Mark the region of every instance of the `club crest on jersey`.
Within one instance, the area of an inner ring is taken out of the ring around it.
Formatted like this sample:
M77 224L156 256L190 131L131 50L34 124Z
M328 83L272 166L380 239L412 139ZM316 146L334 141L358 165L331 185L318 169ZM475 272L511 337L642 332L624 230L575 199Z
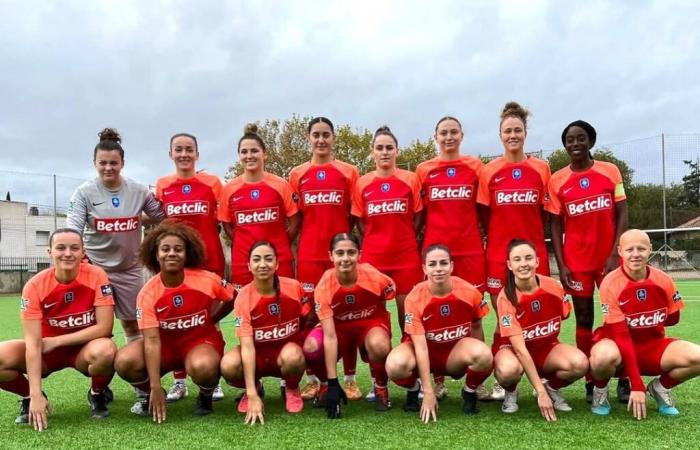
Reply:
M450 177L450 178L455 176L456 174L456 168L452 167L451 167L447 169L447 176Z
M646 289L642 288L638 289L637 288L636 295L637 300L642 301L646 301L647 297L647 293Z
M583 177L585 178L580 179L579 184L582 189L588 189L590 186L590 182L588 178L587 177Z
M64 295L64 302L67 304L69 304L73 302L74 300L74 293L72 292L66 292Z
M190 194L192 190L192 189L191 185L187 184L186 184L182 186L182 193L185 194Z
M118 197L112 197L111 202L114 207L117 208L120 206L120 198Z
M355 304L355 296L353 295L346 295L345 298L345 302L350 305Z
M442 317L446 317L450 315L450 306L446 304L445 305L441 305L440 309L440 313Z
M105 296L113 295L113 293L111 284L103 284L105 285L101 285L100 288L102 295Z
M531 308L533 312L539 312L541 309L541 305L539 300L533 300L531 303Z
M325 181L326 179L326 173L324 170L320 170L316 173L316 177L318 181Z
M522 172L520 168L514 168L512 171L512 178L515 180L520 180L522 176Z
M257 190L252 190L250 194L252 200L258 200L260 196L260 191L256 189Z
M381 186L381 191L384 192L388 192L390 190L390 186L389 183L383 183Z
M270 314L276 316L280 314L280 309L279 304L275 303L272 303L268 305L268 310Z
M182 307L182 306L184 303L183 297L180 295L175 295L173 298L173 305L176 307Z

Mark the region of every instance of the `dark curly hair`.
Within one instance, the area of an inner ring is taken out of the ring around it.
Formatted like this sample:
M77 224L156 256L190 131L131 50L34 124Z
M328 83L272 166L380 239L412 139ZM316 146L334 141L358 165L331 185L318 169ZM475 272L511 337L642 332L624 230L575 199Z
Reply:
M179 237L185 243L185 267L190 268L201 268L206 260L206 251L205 246L198 232L193 228L182 222L171 219L167 219L146 235L140 248L140 259L143 265L149 269L152 273L156 273L160 272L160 265L158 261L158 246L161 240L167 236L172 236Z
M118 151L122 160L124 160L124 151L121 145L121 137L118 131L112 128L106 128L98 133L99 140L94 149L93 155L93 159L95 162L98 150L114 151Z

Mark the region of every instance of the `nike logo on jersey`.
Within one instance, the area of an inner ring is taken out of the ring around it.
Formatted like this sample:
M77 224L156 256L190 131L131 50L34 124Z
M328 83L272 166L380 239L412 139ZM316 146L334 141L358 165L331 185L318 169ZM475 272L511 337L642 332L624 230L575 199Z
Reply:
M169 308L170 307L166 306L164 307L160 307L156 308L157 313L161 313Z
M625 302L621 301L619 302L619 306L623 306L628 303L629 303L630 300L628 300L624 301Z
M263 314L258 314L260 315L253 316L252 315L251 320L256 320L261 318L265 315Z
M421 319L424 321L426 321L433 317L433 314L429 314L431 315L425 316Z
M484 284L485 283L481 283L473 285L474 287L478 289L482 287Z
M304 184L308 181L310 180L307 178L303 178L300 182L299 184L300 186Z
M569 192L573 189L573 187L569 187L569 188L563 190L563 194L567 194Z
M525 312L522 312L516 315L516 319L520 320L520 319L524 316Z
M56 306L56 302L48 304L44 304L44 308L47 309L48 309L54 306L55 304Z
M95 207L105 203L105 201L101 202L97 202L99 203L92 202L92 206Z
M494 183L498 183L504 180L507 177L498 177L494 179Z
M171 191L164 191L164 195L170 195L174 193L176 191L172 190L169 190Z
M373 192L374 191L369 191L364 193L365 198L369 197Z
M233 201L236 202L240 201L243 197L244 196L239 196L237 197L233 197Z
M433 173L429 175L429 178L432 179L440 175L438 174L440 173Z

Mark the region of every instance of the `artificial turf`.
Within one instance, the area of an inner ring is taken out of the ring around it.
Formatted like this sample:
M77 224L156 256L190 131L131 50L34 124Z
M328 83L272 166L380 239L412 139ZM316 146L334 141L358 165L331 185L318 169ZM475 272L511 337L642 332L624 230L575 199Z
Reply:
M156 425L148 419L134 416L128 411L135 397L130 387L116 377L112 384L116 400L110 405L111 417L100 421L90 419L86 397L89 381L77 372L68 369L50 376L43 384L54 408L47 430L39 434L27 426L17 426L13 422L18 410L17 397L4 391L0 396L0 448L14 449L31 448L97 448L142 449L217 448L234 447L275 449L280 448L406 448L503 448L510 449L533 448L698 448L700 435L700 381L692 380L675 388L675 399L682 416L675 418L662 417L657 413L653 399L649 403L649 416L646 421L636 422L623 406L615 403L614 381L611 385L612 416L599 418L591 414L583 396L583 385L580 381L562 390L575 411L568 413L558 413L558 422L546 423L540 414L528 383L524 379L520 387L520 412L509 415L500 412L500 403L480 403L481 413L474 417L462 414L459 392L463 381L446 381L451 394L440 404L438 423L422 424L415 413L409 414L402 411L404 392L399 386L389 385L394 409L384 413L374 413L372 404L362 400L343 407L341 420L327 420L323 410L313 409L308 402L303 413L293 416L284 412L277 379L266 379L265 425L245 426L235 407L236 390L225 386L226 399L215 404L215 414L202 418L191 415L197 387L190 385L190 397L168 407L168 418L164 424ZM669 335L700 343L700 282L680 282L679 287L686 301L680 324L668 330ZM0 296L0 340L21 337L18 296ZM560 337L565 342L574 343L574 321L572 317L565 322ZM358 382L365 392L370 383L367 367L361 362L358 367ZM230 348L235 343L232 321L227 320L221 325ZM492 313L483 321L488 342L495 324ZM115 338L118 345L123 345L123 337L115 327ZM166 375L162 384L167 388L172 378Z

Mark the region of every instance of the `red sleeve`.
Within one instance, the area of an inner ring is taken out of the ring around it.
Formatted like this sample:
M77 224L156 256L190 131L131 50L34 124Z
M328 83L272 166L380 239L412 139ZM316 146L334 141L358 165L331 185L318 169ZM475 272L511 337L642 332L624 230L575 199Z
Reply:
M619 349L625 369L630 380L632 391L645 391L644 384L641 375L632 340L626 322L618 322L606 325Z

